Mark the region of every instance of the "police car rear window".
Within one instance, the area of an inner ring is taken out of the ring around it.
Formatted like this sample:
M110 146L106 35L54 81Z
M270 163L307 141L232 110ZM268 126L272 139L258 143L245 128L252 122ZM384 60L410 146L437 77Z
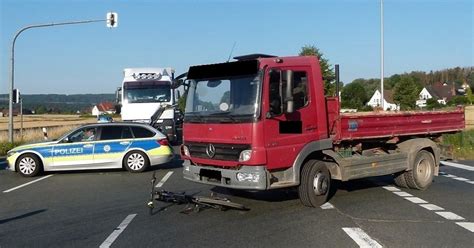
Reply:
M132 127L133 135L134 133L135 138L145 138L152 137L156 134L151 131L145 128L139 127Z

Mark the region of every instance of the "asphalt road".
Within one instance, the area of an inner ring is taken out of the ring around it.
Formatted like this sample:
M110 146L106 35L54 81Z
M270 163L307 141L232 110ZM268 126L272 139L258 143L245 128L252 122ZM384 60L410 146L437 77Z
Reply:
M464 167L441 166L442 175L437 177L431 187L424 191L393 188L391 177L380 177L341 183L326 208L309 208L302 206L294 190L282 190L267 192L231 192L225 189L192 183L182 179L181 170L182 161L176 160L154 170L159 181L168 175L160 188L172 191L184 191L188 193L206 196L213 192L248 206L249 211L221 211L210 209L188 214L180 213L187 206L158 203L154 214L150 216L146 203L149 197L150 181L153 171L137 174L119 170L89 171L57 173L48 173L38 178L25 178L6 170L0 170L0 247L97 247L110 245L114 247L357 247L474 247L474 161L456 162L468 166ZM34 182L20 188L15 188L29 182Z

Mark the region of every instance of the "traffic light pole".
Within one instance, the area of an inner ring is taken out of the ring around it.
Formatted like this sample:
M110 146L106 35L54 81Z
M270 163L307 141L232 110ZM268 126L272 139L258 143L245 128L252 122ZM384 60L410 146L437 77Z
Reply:
M102 19L100 20L92 20L76 21L56 23L43 24L26 26L19 30L15 35L13 39L11 50L11 67L10 76L11 82L9 96L9 142L13 142L13 100L14 78L14 56L15 46L16 40L21 33L26 30L34 28L38 28L56 26L67 25L80 24L100 22L104 22L108 19Z

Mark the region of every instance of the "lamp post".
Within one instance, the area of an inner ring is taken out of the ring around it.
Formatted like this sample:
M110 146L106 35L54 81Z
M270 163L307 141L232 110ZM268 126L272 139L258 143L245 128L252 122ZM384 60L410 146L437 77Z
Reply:
M20 34L26 30L34 28L41 28L46 27L67 25L82 24L100 22L106 21L108 27L117 27L117 13L107 13L106 19L94 20L72 21L68 22L52 23L45 24L31 25L21 28L15 35L12 42L11 51L11 65L10 78L11 80L9 96L9 142L13 142L13 99L14 77L14 60L15 44L17 39Z
M384 31L383 12L383 0L380 0L380 4L381 20L380 18L381 24L381 104L382 110L385 110L384 105Z

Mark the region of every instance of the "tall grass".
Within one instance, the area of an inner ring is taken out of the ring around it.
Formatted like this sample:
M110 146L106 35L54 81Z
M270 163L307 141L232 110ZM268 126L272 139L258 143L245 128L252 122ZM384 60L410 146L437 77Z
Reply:
M24 130L22 136L19 130L15 130L14 135L14 144L8 142L8 131L0 131L0 156L6 155L7 151L17 146L22 144L38 142L45 141L43 132L41 128L32 128ZM70 125L66 126L62 126L52 127L47 128L48 140L56 139L60 137L66 133L79 126L80 125Z
M460 159L474 159L474 129L470 129L472 130L466 130L462 132L454 134L449 134L443 135L443 143L447 145L452 145L454 149L453 151L454 153L454 157Z

